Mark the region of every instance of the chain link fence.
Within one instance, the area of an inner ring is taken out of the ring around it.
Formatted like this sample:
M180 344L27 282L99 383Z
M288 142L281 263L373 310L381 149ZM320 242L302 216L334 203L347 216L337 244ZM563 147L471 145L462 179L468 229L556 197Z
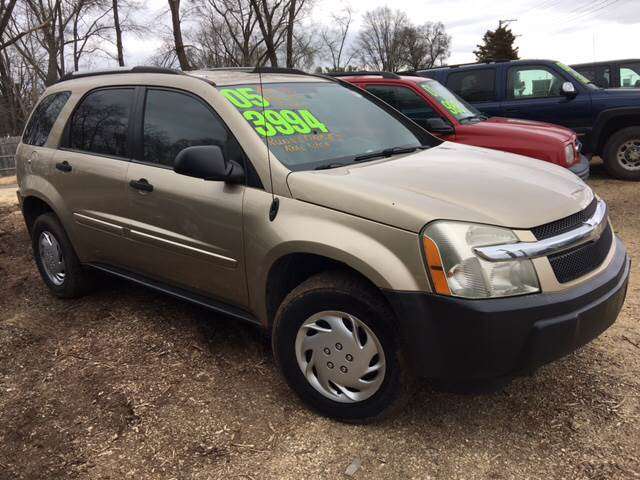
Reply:
M0 176L7 176L14 175L16 170L15 159L15 154L20 137L0 137Z

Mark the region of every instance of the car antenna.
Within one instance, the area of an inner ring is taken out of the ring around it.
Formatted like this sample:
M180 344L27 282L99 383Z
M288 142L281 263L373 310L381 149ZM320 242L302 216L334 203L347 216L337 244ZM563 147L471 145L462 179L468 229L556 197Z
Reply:
M275 196L273 182L271 163L270 156L270 152L268 136L264 135L267 151L267 155L269 171L269 176L271 185L272 201L269 211L269 217L270 221L274 221L277 215L279 208L279 199ZM263 117L264 119L265 107L265 102L264 98L262 77L261 72L261 68L257 67L256 69L259 77L260 93L262 100L261 105Z

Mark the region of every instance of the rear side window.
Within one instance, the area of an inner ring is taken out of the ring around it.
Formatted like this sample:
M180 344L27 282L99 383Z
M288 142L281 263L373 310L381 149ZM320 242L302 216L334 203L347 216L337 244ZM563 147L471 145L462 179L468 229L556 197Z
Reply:
M180 151L190 146L209 145L219 145L226 151L227 157L237 161L240 154L240 146L235 142L227 142L229 136L223 122L203 102L187 94L169 90L149 89L146 96L143 133L144 139L143 161L151 163L156 163L167 166L173 166L174 159Z
M375 85L369 85L365 89L403 113L405 115L413 120L439 117L438 113L428 104L426 100L413 91L406 87Z
M60 92L46 96L35 109L25 129L22 141L26 144L37 146L41 146L45 144L52 128L62 109L70 96L70 92Z
M470 102L495 101L495 80L496 74L494 69L474 69L470 70L450 73L446 84L447 88L451 90L467 101Z
M86 96L77 108L72 117L69 132L69 147L76 150L99 154L126 158L130 156L128 145L128 134L130 113L134 100L134 89L130 88L96 90Z

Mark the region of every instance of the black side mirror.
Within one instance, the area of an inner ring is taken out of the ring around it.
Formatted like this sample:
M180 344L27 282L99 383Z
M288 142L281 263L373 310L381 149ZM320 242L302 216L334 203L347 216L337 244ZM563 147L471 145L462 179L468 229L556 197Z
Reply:
M418 124L427 130L432 133L443 135L449 135L455 133L455 130L453 126L446 122L440 117L434 118L422 119Z
M223 181L229 183L239 183L243 181L244 177L244 170L238 163L231 160L226 160L221 148L216 145L209 145L207 146L194 146L183 149L176 157L174 163L174 171L179 174L212 181Z

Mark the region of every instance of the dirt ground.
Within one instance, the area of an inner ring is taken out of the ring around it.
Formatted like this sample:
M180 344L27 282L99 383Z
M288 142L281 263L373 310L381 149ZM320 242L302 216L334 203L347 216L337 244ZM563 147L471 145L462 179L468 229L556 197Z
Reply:
M610 180L596 167L590 184L609 202L613 224L626 243L634 262L627 301L617 322L604 335L580 351L494 393L470 395L446 393L422 382L403 414L382 423L368 426L344 425L312 414L292 395L274 367L268 344L253 327L214 317L212 313L126 283L113 281L91 296L72 301L57 300L49 294L36 271L13 190L0 189L0 479L219 479L286 479L345 478L349 465L358 479L619 479L640 478L640 279L636 273L640 260L640 184Z

